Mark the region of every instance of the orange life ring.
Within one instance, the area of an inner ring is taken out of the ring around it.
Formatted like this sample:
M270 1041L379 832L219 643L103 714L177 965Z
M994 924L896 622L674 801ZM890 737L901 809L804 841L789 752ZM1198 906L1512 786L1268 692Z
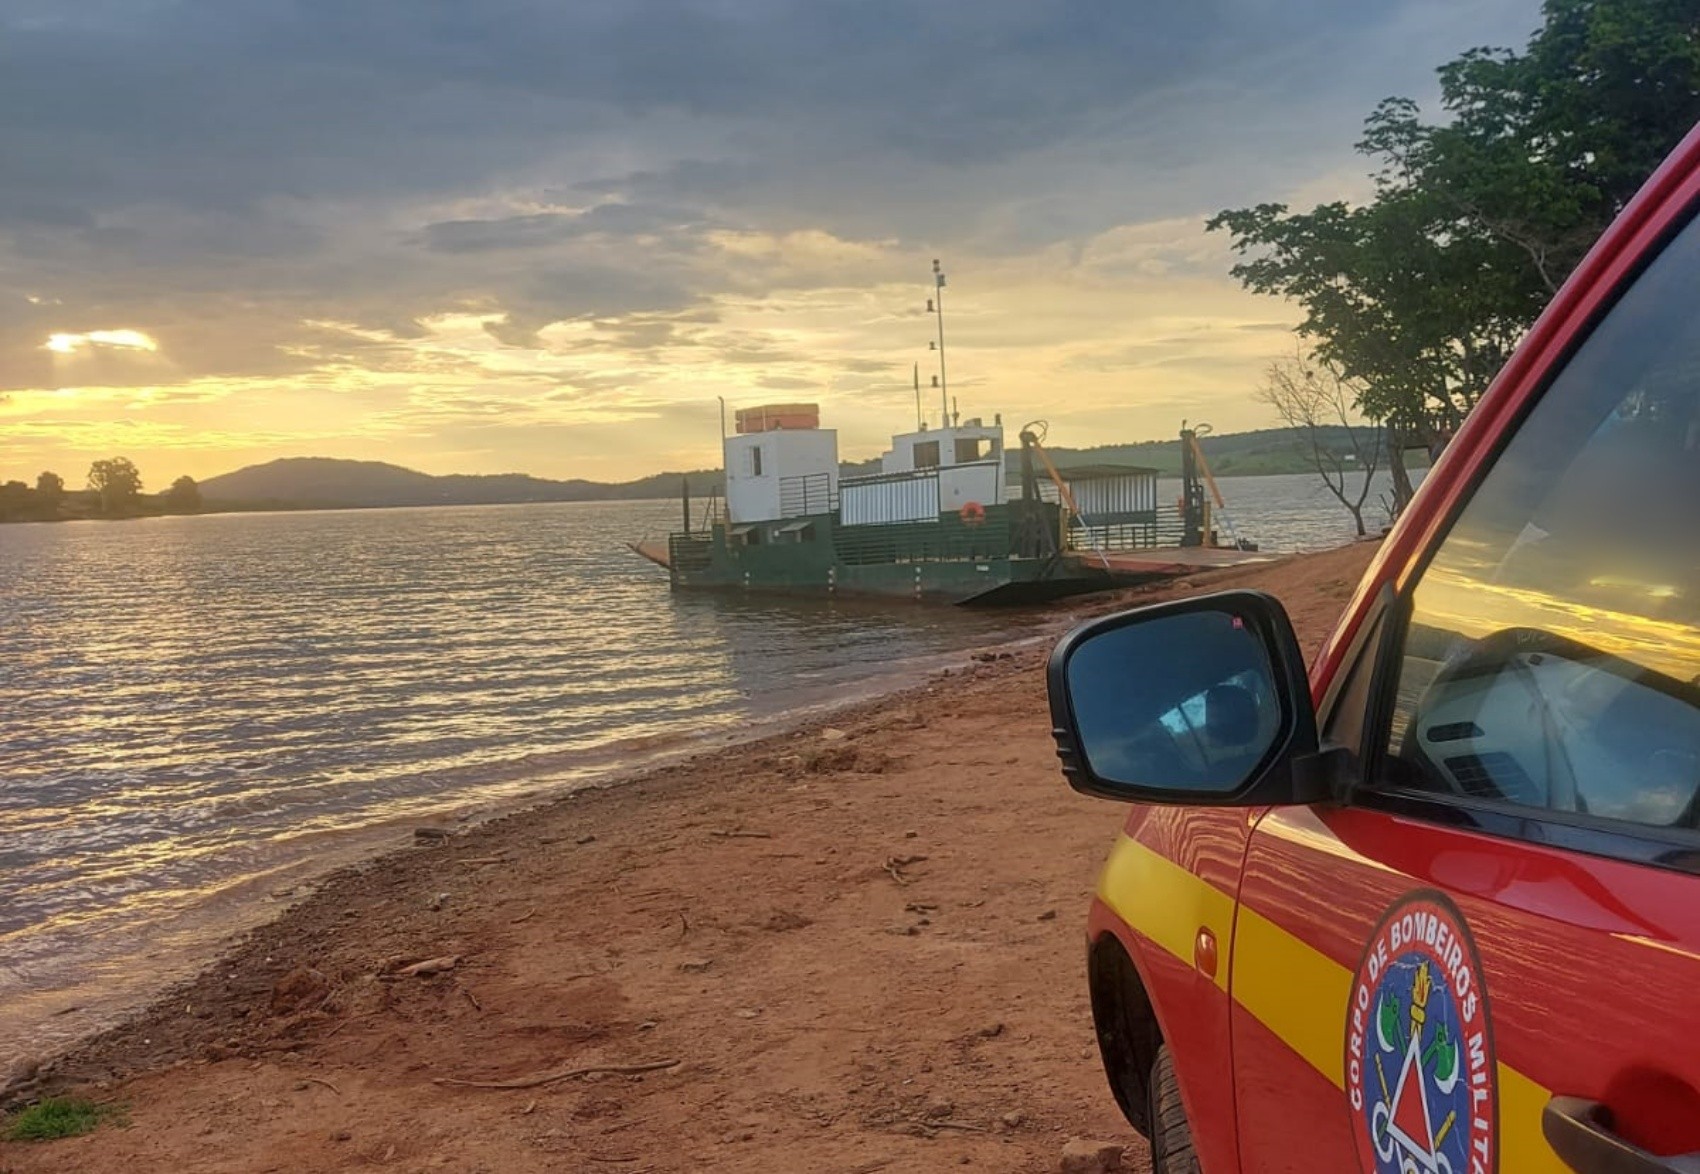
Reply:
M986 511L983 505L975 501L969 501L962 506L959 512L959 516L965 525L976 526L983 524L986 519Z

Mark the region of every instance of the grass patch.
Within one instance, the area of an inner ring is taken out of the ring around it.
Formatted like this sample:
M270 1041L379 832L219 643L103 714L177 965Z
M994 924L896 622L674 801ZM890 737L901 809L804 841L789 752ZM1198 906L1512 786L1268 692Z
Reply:
M105 1119L115 1114L116 1106L99 1104L83 1098L56 1097L44 1100L16 1114L6 1123L4 1138L15 1141L42 1141L78 1136L91 1132Z

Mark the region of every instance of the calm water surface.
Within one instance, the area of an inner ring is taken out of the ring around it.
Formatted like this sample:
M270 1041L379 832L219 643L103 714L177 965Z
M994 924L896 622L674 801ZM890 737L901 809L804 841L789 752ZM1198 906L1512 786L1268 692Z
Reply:
M943 608L670 595L663 573L627 553L621 544L676 523L672 503L612 503L218 516L0 528L0 1063L83 1034L167 980L191 972L223 935L276 909L303 877L396 841L414 821L581 781L706 736L728 736L761 718L866 691L1011 632L1019 618ZM1331 545L1351 537L1346 516L1311 477L1223 481L1238 530L1279 551Z

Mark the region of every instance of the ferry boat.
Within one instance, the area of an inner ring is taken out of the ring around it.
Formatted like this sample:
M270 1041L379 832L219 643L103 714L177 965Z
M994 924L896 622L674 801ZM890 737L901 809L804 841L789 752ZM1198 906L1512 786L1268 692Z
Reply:
M725 492L694 522L688 492L683 503L683 528L660 542L632 543L632 550L667 569L674 589L887 596L972 605L1033 603L1256 558L1250 542L1216 547L1203 478L1189 476L1172 514L1158 508L1157 470L1129 465L1055 469L1033 428L1022 428L1015 485L1009 484L1002 419L971 419L893 436L876 474L841 477L836 430L822 428L817 404L763 405L735 412L735 432L723 439Z
M1197 443L1198 430L1182 429L1183 492L1172 513L1159 509L1157 470L1129 465L1058 470L1043 448L1043 422L1022 427L1012 486L1002 417L960 419L944 383L943 274L934 261L934 291L926 310L938 316L938 388L941 426L929 428L922 417L920 379L916 371L917 429L893 436L875 474L841 477L836 430L821 427L818 404L773 404L736 410L732 434L722 428L724 493L695 525L686 487L682 529L664 540L629 544L635 552L667 569L674 589L887 596L975 605L1032 603L1255 558L1256 547L1235 537L1230 548L1219 547L1211 506L1222 504Z

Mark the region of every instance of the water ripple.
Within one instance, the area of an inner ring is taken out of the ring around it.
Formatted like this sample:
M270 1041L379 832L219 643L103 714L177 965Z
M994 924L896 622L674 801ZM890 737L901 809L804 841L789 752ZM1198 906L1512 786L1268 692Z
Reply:
M943 609L670 596L662 575L624 550L622 542L666 529L677 513L670 502L255 515L0 528L0 1008L0 1056L91 1025L80 1017L52 1020L55 1001L96 1006L122 988L136 958L169 942L178 965L195 960L185 943L209 941L263 907L266 880L323 864L370 829L606 771L632 752L818 700L901 659L975 646L1002 631L1007 619Z

